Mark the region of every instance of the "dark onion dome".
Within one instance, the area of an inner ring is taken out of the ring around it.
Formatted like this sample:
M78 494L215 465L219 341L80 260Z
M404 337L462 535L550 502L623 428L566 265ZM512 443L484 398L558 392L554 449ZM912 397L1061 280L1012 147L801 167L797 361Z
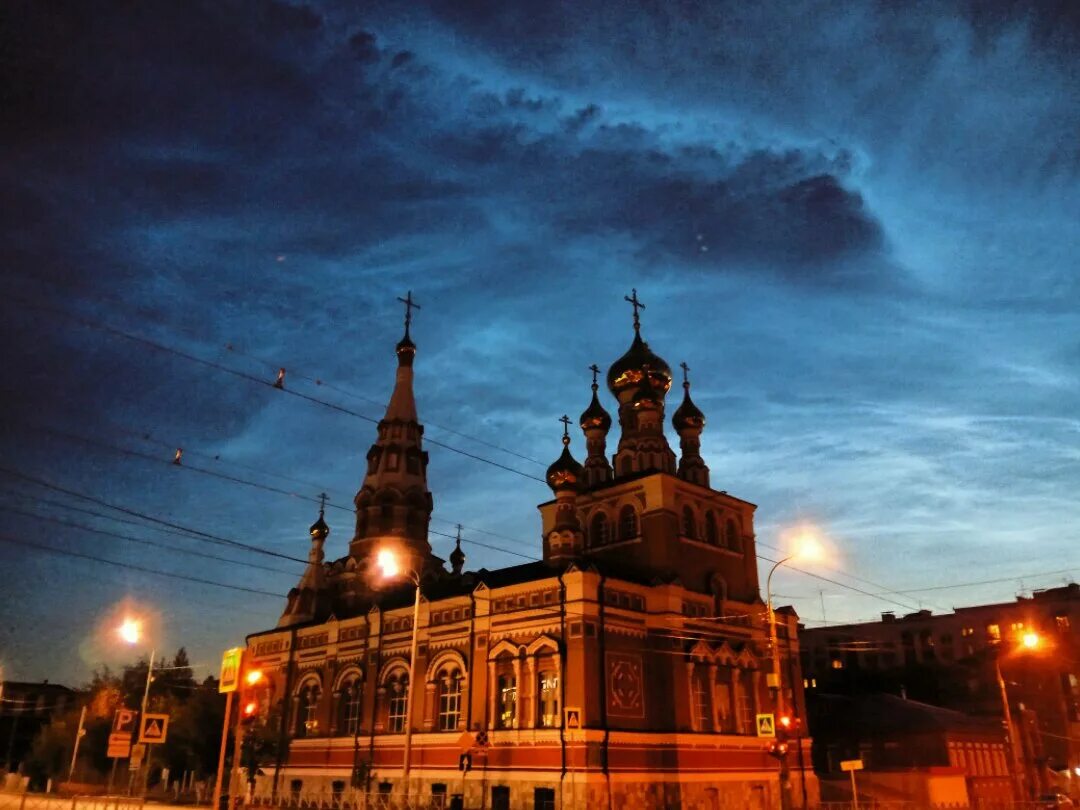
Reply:
M611 426L612 420L608 412L604 409L599 401L597 392L599 387L594 383L592 387L593 389L592 401L585 411L580 416L580 426L583 431L598 429L607 434Z
M576 489L579 485L583 472L583 467L574 459L569 450L569 436L563 436L564 448L562 454L547 470L546 479L549 486L555 492L570 489Z
M672 380L672 373L668 363L652 352L646 342L640 338L640 332L635 332L634 340L626 353L612 364L607 375L607 382L610 391L618 398L621 392L635 388L641 384L645 368L649 368L649 377L653 388L657 390L662 398L670 388Z
M315 523L313 523L309 530L309 533L312 538L325 539L328 535L330 530L324 519L323 513L320 509L320 514Z
M690 387L688 382L684 382L684 399L673 415L672 424L675 430L680 434L686 430L695 430L699 431L703 429L706 421L704 415L693 402L690 396Z
M399 363L403 365L411 365L413 359L416 353L416 346L411 339L407 328L405 334L396 346L396 353L399 359Z
M460 571L464 565L465 559L465 555L460 546L460 536L454 549L450 553L449 558L452 567L454 571Z

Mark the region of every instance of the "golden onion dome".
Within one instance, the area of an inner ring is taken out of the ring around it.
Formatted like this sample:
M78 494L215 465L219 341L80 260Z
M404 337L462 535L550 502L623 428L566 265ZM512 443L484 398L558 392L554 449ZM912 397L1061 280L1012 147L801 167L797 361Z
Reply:
M664 398L667 389L657 386L654 382L655 376L650 365L646 363L642 369L642 377L639 386L634 390L631 402L634 410L643 411L662 410L664 403Z
M684 399L673 415L672 424L676 431L680 434L687 430L695 430L699 431L704 428L706 420L704 415L692 401L689 391L690 387L688 382L684 382Z
M563 438L564 449L560 456L547 470L546 479L550 488L555 492L578 488L583 474L583 467L574 459L569 450L570 437L566 434Z
M639 331L635 331L634 340L626 353L612 364L608 371L607 380L609 390L622 402L624 393L636 389L641 385L647 368L650 385L658 394L661 401L670 388L672 380L672 371L664 360L651 351L647 343L641 339Z
M604 409L599 401L597 392L599 386L594 383L592 387L593 391L592 401L585 411L581 414L579 422L582 430L587 432L591 430L600 430L607 433L611 426L612 420L608 412Z

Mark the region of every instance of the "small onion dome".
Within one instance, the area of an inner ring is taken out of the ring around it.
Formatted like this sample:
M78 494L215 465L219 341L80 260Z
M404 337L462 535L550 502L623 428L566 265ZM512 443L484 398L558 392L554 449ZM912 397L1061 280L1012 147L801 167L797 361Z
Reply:
M569 450L570 436L563 436L564 449L559 458L548 468L546 476L547 483L553 491L557 492L570 489L577 489L583 474L583 467L574 459Z
M666 361L652 352L646 342L641 339L640 332L636 332L631 346L625 354L613 363L608 372L607 379L609 390L618 398L622 392L638 387L641 383L647 366L652 387L658 391L661 399L670 388L672 380L672 372Z
M453 571L460 572L463 567L465 560L465 555L460 546L460 536L454 549L450 553L449 558Z
M314 539L318 539L322 540L326 538L330 532L329 526L325 522L322 510L320 510L320 514L316 522L312 524L309 530L310 536Z
M634 392L632 403L634 410L642 411L662 409L665 395L667 388L656 387L654 372L649 364L645 364L642 371L641 383ZM667 383L670 385L670 378Z
M594 383L592 387L593 391L592 400L590 404L580 417L580 426L583 431L600 430L607 433L611 426L612 422L611 416L602 406L598 398L598 386Z
M405 334L396 346L396 353L399 359L399 365L411 365L416 352L416 346L412 341L407 328Z
M693 402L690 396L689 383L684 383L684 399L673 415L672 424L675 430L680 434L687 430L702 430L705 425L705 416Z

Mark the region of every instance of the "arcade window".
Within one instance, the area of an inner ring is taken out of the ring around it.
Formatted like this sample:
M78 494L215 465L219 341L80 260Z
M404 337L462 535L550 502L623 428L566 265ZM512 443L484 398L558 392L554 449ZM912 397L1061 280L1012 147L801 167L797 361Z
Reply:
M391 733L403 733L405 729L405 723L408 695L408 674L403 672L398 675L391 676L387 684L387 692L389 696L387 729Z

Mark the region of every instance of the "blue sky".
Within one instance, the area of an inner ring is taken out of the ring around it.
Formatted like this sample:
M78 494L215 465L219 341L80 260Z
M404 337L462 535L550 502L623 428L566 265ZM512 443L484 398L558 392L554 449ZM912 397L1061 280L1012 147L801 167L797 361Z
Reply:
M423 307L416 319L418 405L430 437L536 476L559 451L557 416L586 407L590 364L610 365L632 337L624 293L635 286L646 303L643 333L662 357L691 365L695 400L709 418L702 446L715 485L758 504L758 539L776 546L793 526L814 524L837 552L836 570L819 572L873 593L1000 578L988 585L888 596L908 606L947 609L1062 583L1076 567L1077 504L1080 164L1079 17L1070 4L830 3L463 4L103 3L90 10L75 2L22 8L8 31L4 166L0 166L4 374L0 466L192 528L302 558L318 491L345 507L359 485L372 424L78 323L70 312L268 380L285 365L290 387L377 419L391 388L402 292L411 288ZM100 662L126 658L102 634L124 598L155 611L161 646L188 645L196 662L212 669L220 650L275 622L282 600L159 577L0 541L5 597L0 603L0 659L8 676L78 681ZM71 497L4 474L0 536L284 595L300 566L63 509ZM437 529L536 556L545 485L432 446L430 470ZM809 622L860 619L903 606L787 572L776 584ZM233 563L201 559L45 522L14 509L232 558ZM190 464L301 494L294 498L167 465L176 445ZM352 518L332 508L329 554L345 554ZM468 544L469 567L510 565L522 558ZM94 446L41 428L92 438Z

